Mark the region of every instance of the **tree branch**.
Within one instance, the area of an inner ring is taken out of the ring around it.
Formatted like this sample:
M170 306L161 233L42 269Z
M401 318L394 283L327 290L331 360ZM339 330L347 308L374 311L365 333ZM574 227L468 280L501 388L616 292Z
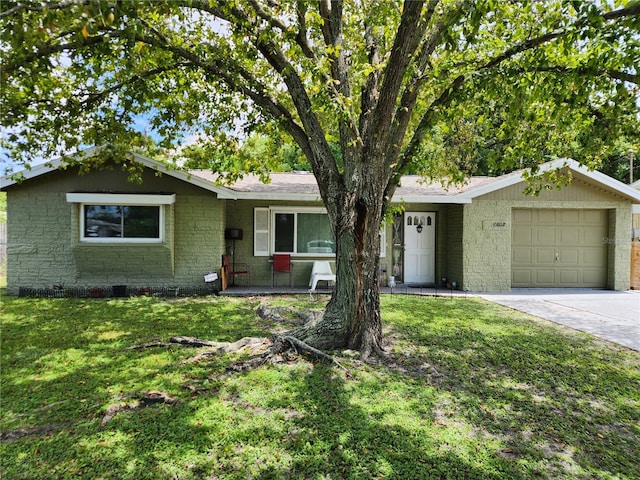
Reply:
M276 27L285 33L288 33L288 28L278 19L270 15L266 12L261 7L256 0L247 0L252 7L255 11L259 18L261 18L269 23L270 27Z
M395 108L399 91L402 85L402 81L410 61L422 38L426 25L420 22L424 0L405 0L400 23L386 68L379 95L377 104L374 110L372 129L380 134L370 140L376 144L370 144L365 147L370 151L386 147L382 144L387 140L387 133L392 121L392 113Z
M20 58L18 63L13 63L13 62L3 65L3 69L5 73L10 75L21 67L35 60L52 56L57 53L62 53L77 50L78 48L96 45L105 42L106 38L103 36L93 36L82 39L80 43L48 44L43 44L39 46L36 46L37 51L28 54Z
M379 84L381 76L379 65L381 61L379 47L371 26L365 23L365 28L364 37L367 50L369 63L373 69L369 74L361 92L361 109L359 123L359 131L361 139L367 137L373 118L372 114L376 102L379 97Z
M429 61L444 32L457 17L463 5L468 2L464 0L458 2L447 11L440 16L440 20L433 27L426 37L416 59L416 71L403 92L398 106L395 111L392 130L387 143L387 152L386 157L390 159L396 159L402 147L402 141L405 136L421 88L427 80L426 70L429 65ZM426 21L430 22L440 1L432 0L427 7Z
M101 101L107 96L119 90L128 85L131 85L146 79L163 73L168 72L184 67L191 66L192 64L185 62L180 62L173 65L163 67L159 67L131 76L128 80L120 82L100 92L91 93L87 93L87 100L78 103L86 107L90 107Z
M343 0L320 0L319 5L319 11L323 20L322 29L323 36L326 46L331 49L328 53L330 64L331 78L326 79L328 88L332 97L338 101L344 113L338 119L338 124L341 140L340 144L343 160L347 166L351 157L355 156L357 151L362 145L355 118L352 111L345 103L343 99L352 97L349 74L349 62L343 44L343 31L342 27L343 9Z
M314 112L304 84L278 45L268 40L268 36L261 34L266 33L257 28L252 29L246 27L252 25L254 21L234 3L228 3L229 12L224 12L220 9L207 2L202 1L196 4L198 8L244 29L249 34L255 36L256 47L262 56L281 77L287 87L289 96L292 100L302 124L302 128L286 129L293 136L297 143L303 132L305 137L303 144L299 144L310 163L315 174L327 180L319 182L321 195L324 199L328 199L341 184L341 177L334 161L332 165L324 165L319 159L324 158L332 158L332 154L325 136L323 128ZM224 72L211 72L218 76L223 76ZM233 83L233 79L229 77L224 81ZM239 93L246 94L245 90ZM269 103L278 103L274 101Z
M439 96L435 98L427 109L425 114L418 124L411 139L402 152L396 168L396 175L401 174L408 165L413 157L417 153L419 146L423 140L433 118L433 113L436 108L445 105L462 87L466 81L467 75L491 69L501 64L522 52L528 51L566 35L571 28L567 28L535 37L527 40L506 50L487 62L477 67L471 72L460 74L453 79L448 85L444 87ZM633 16L640 14L640 1L628 7L601 14L603 19L609 20ZM636 83L637 75L631 77L623 72L615 72L620 77L619 79ZM585 24L587 20L581 19L570 26L574 28Z
M298 23L298 32L295 37L297 42L300 46L303 52L307 57L311 59L315 59L316 57L310 46L308 42L307 33L305 14L307 10L302 8L307 6L305 3L298 1L296 4L296 15Z
M622 71L610 69L599 70L586 67L579 67L575 68L557 65L559 66L536 67L515 69L509 73L518 74L532 72L545 72L563 74L567 74L571 73L588 76L606 76L618 80L635 84L640 86L640 74L634 74Z
M607 20L612 20L620 18L629 17L634 16L640 14L640 2L636 1L627 7L620 9L611 11L603 14L602 17Z
M15 6L3 12L0 12L0 18L12 15L23 10L28 11L34 11L41 12L45 10L62 10L70 7L86 5L91 2L88 0L70 0L64 1L45 3L40 2L40 4L33 2L28 4L24 3L19 3Z

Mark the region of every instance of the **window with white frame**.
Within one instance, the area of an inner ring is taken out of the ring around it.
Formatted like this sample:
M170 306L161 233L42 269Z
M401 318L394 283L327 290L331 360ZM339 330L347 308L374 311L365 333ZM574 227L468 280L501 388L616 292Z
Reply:
M82 236L83 240L90 239L116 238L125 239L144 239L154 241L160 241L160 215L161 207L156 205L133 206L117 205L93 205L83 204L82 209L82 221L83 227Z
M274 253L288 253L303 256L335 256L336 248L334 237L326 210L319 207L256 207L254 211L254 256L267 256ZM381 257L385 254L384 226L381 232Z
M277 253L287 253L321 255L325 254L330 255L335 255L335 245L334 236L330 226L328 215L322 210L305 209L297 211L284 211L272 210L272 252Z
M92 243L108 242L123 243L158 243L164 240L164 205L174 203L176 195L164 195L104 194L78 194L68 193L66 201L80 204L80 241Z

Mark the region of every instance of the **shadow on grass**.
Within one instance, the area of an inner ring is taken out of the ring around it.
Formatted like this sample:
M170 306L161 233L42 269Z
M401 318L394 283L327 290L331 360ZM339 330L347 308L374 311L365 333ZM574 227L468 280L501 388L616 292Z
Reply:
M438 303L434 301L419 310L423 315L404 315L405 323L395 323L402 348L411 353L409 359L403 358L402 351L393 354L397 361L395 371L419 379L418 364L431 363L442 376L432 379L438 387L452 393L451 407L476 429L504 442L504 448L497 453L515 464L528 465L531 471L544 478L640 478L640 463L637 456L637 447L640 442L640 362L636 353L612 344L604 344L594 337L563 328L476 300L462 304L456 302ZM476 311L469 319L470 308Z
M298 392L298 403L304 405L308 414L294 421L286 440L289 444L288 450L293 452L291 465L284 470L270 469L256 477L264 480L278 478L329 478L352 479L386 478L401 479L479 479L520 478L516 466L510 467L497 457L494 462L475 462L471 459L458 455L434 437L420 434L420 429L401 425L405 420L397 417L392 404L386 404L372 413L371 408L360 405L349 385L335 369L325 364L316 364L311 372L305 376L305 380ZM373 398L393 392L384 392L391 386L383 381L376 385L368 384L369 392ZM431 403L423 404L413 412L416 416L435 407L435 398L431 397Z
M183 348L133 351L127 347L150 340L152 336L188 335L221 340L266 334L253 313L254 304L246 301L167 302L154 299L12 301L3 309L2 391L0 423L3 429L71 421L73 426L39 436L2 443L2 478L245 479L325 478L470 479L640 478L640 469L635 451L640 440L640 377L638 355L594 343L590 337L535 322L504 309L471 300L404 298L384 301L383 314L395 340L391 353L396 361L393 367L359 365L345 358L355 377L345 381L340 370L303 361L290 365L269 366L222 380L204 380L207 376L222 372L228 357L212 359L197 365L179 365L194 352ZM105 406L123 394L155 388L182 399L178 405L142 409L118 415L104 428L99 425ZM191 397L181 385L193 379L202 380L203 393Z
M182 465L186 460L179 456L184 452L202 452L210 443L211 429L204 431L189 421L194 412L182 383L193 378L204 378L216 370L223 371L224 359L214 360L205 366L182 367L179 362L195 352L181 347L132 352L128 348L135 344L179 334L233 341L244 335L264 335L252 313L252 304L216 300L166 301L150 298L133 298L128 300L32 299L3 299L2 322L2 368L0 408L0 425L3 432L13 433L38 427L43 433L1 443L0 478L69 478L80 476L87 478L173 478L170 467L172 453L177 454L176 463ZM120 414L104 429L100 425L106 406L129 394L153 389L161 390L187 400L174 407L147 408Z

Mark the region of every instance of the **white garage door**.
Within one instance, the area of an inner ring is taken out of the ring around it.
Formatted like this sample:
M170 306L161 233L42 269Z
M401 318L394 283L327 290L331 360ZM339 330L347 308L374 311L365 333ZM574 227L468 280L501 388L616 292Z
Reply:
M562 287L578 287L605 288L607 283L607 250L608 214L606 210L548 209L514 209L512 225L512 287L517 288Z

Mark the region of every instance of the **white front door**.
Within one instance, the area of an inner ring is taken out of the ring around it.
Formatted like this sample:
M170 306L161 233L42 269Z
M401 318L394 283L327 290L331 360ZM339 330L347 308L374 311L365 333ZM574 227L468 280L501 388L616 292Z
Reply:
M404 240L405 244L404 259L404 282L408 284L435 284L435 212L405 212L404 217Z

